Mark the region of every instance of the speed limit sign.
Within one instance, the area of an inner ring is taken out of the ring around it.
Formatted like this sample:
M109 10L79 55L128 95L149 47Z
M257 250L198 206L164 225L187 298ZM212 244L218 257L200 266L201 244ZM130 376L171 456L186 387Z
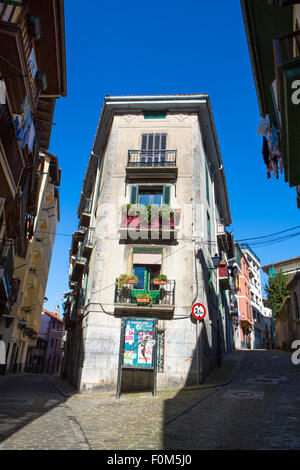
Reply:
M205 317L206 313L206 309L203 304L199 303L197 303L193 305L192 310L192 314L194 318L198 320L202 320Z

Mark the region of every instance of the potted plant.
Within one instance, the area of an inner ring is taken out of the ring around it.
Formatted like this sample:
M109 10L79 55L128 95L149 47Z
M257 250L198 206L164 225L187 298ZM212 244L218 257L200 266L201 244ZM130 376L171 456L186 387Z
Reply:
M149 219L150 227L153 228L159 228L160 224L160 209L158 206L154 205L152 205L150 210Z
M121 288L126 284L134 284L138 282L138 277L132 274L131 275L125 274L121 274L123 275L120 275L116 283L116 285L120 288Z
M167 281L167 276L163 274L161 274L157 276L153 279L153 283L156 285L165 285Z
M138 281L138 277L136 275L132 274L130 275L128 275L127 283L130 284L136 284Z
M151 295L149 294L138 294L135 296L137 303L149 303L151 300Z
M163 227L168 226L174 226L174 210L167 205L164 205L160 206L159 217L160 215L160 222Z

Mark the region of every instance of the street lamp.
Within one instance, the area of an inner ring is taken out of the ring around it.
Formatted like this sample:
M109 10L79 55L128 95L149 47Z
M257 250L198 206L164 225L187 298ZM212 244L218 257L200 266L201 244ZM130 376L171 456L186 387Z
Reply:
M220 265L221 257L217 254L215 254L212 258L213 264L215 269L217 269Z

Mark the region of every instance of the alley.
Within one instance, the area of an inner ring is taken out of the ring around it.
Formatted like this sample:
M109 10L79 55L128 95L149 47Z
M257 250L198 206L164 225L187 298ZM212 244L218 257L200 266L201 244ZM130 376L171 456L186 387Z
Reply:
M299 427L300 419L300 367L292 364L290 354L274 350L251 351L236 351L224 360L221 368L217 369L203 385L180 390L176 389L159 390L157 398L153 398L150 392L123 394L117 401L114 392L77 394L57 376L34 374L0 377L0 408L1 438L0 449L77 449L81 450L112 449L134 450L193 449L300 449Z

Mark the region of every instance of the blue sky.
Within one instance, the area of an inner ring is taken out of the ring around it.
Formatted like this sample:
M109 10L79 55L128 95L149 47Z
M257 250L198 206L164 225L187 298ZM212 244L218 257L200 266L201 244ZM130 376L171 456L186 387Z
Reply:
M72 232L78 228L77 210L82 184L102 105L105 95L208 93L210 97L226 176L233 224L229 227L237 240L276 232L300 224L295 189L284 183L283 177L267 179L266 169L261 153L262 137L256 133L260 117L240 4L239 0L210 2L204 1L153 0L147 3L134 0L128 2L91 0L85 10L80 0L65 0L65 17L67 60L67 97L57 100L51 142L49 151L58 156L62 172L60 195L60 210L61 220L58 226L47 287L45 308L53 311L57 301L61 305L62 293L68 289L69 252ZM288 241L265 247L253 247L263 264L300 255L297 237Z

